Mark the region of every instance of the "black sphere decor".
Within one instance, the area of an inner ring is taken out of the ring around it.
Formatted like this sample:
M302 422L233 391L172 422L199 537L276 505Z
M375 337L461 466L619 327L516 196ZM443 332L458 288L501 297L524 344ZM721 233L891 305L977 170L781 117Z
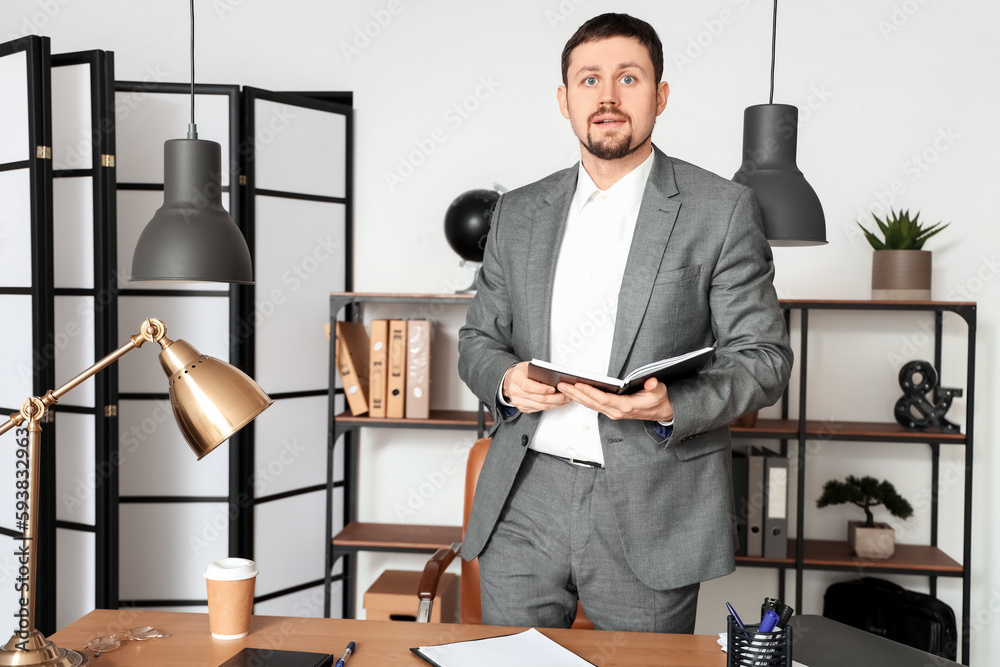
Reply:
M487 236L490 228L493 211L500 194L494 190L474 189L461 194L451 203L446 212L444 225L446 238L450 246L463 260L482 263Z

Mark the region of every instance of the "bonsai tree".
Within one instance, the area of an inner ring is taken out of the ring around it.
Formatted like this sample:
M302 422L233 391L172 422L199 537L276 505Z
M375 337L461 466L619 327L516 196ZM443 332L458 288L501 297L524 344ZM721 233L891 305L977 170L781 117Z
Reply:
M950 223L946 224L938 223L929 227L925 227L918 222L919 212L911 220L907 210L903 210L896 214L890 208L890 213L886 215L884 221L873 215L876 222L885 239L879 238L862 225L858 223L872 247L876 250L920 250L926 240L945 229Z
M831 505L850 503L858 506L865 512L866 520L864 527L874 527L874 518L870 508L882 504L892 515L905 520L914 514L909 502L897 493L893 485L887 481L880 481L870 476L859 478L849 475L845 481L831 480L824 485L822 494L817 503L817 507L821 508Z

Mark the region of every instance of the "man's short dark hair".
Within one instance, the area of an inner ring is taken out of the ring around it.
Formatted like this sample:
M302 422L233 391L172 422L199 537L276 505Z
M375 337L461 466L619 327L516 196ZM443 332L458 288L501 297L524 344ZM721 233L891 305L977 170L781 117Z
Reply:
M636 38L647 49L654 68L655 78L654 84L658 84L662 79L663 69L663 54L661 42L654 28L646 22L626 14L607 13L592 18L581 26L565 45L561 59L563 84L567 84L570 55L574 49L582 44L618 36Z

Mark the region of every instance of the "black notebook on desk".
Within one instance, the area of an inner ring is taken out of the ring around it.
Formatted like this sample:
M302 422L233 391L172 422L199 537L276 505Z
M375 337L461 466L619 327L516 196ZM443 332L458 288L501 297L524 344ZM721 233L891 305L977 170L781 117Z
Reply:
M328 654L294 651L287 651L257 648L245 648L218 667L329 667L333 665L333 656Z

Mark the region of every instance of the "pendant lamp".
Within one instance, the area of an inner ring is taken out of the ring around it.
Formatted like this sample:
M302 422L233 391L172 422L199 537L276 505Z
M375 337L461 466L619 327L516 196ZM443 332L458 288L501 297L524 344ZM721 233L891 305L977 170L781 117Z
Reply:
M773 103L776 28L777 0L774 0L772 32L771 83L769 103L747 107L744 116L743 162L732 180L753 189L759 201L766 237L773 246L805 246L826 244L825 216L819 198L796 165L796 156L798 125L798 109L791 105Z
M191 118L186 139L166 140L164 147L164 203L143 230L133 255L131 281L202 281L253 284L253 277L250 253L243 234L223 206L221 200L221 145L216 142L198 139L194 110L194 0L190 0L191 66Z

